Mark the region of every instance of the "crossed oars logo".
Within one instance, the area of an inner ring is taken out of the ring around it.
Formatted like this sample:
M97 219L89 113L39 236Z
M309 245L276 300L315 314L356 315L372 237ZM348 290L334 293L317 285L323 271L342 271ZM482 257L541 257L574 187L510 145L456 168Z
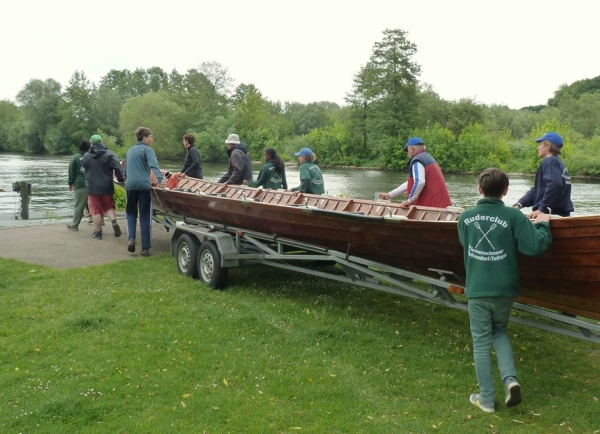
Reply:
M483 236L475 246L476 249L481 242L484 238L485 238L492 248L495 250L495 248L487 236L492 230L494 230L497 225L496 223L492 224L488 231L484 233L482 229L478 222L475 222L474 225L477 229L479 229Z

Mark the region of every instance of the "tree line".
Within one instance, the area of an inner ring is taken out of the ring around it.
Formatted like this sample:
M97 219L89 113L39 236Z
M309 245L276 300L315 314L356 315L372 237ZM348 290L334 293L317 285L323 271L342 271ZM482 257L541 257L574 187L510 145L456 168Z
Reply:
M181 139L184 133L195 134L197 146L204 161L224 161L226 157L224 139L231 132L237 133L248 146L253 159L259 160L265 147L274 147L285 160L292 160L294 151L307 146L316 152L319 164L397 169L404 168L407 159L402 147L409 136L421 136L445 172L476 172L493 165L509 172L526 173L534 171L538 163L533 139L550 130L558 132L566 140L562 155L572 175L600 175L600 76L559 87L546 105L511 109L507 106L482 104L472 99L445 101L428 85L419 81L421 67L413 59L418 49L401 29L386 29L381 41L375 42L371 56L355 75L343 105L325 101L308 103L269 101L254 84L233 85L234 81L225 67L215 62L205 62L183 74L175 70L167 72L157 67L133 70L111 70L96 83L91 83L83 71L75 71L65 89L54 79L29 81L17 95L15 101L0 100L0 151L13 152L66 154L75 152L80 140L97 133L102 135L106 144L121 156L134 141L133 132L140 124L152 128L154 135L153 147L159 159L183 158Z

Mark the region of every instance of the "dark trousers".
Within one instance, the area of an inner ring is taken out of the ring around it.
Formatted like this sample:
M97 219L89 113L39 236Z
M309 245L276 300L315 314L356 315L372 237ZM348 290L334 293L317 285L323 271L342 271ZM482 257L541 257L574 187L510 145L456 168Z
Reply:
M138 213L139 208L140 229L142 241L142 250L151 248L151 223L152 203L150 190L126 190L126 215L128 240L136 240L136 229Z

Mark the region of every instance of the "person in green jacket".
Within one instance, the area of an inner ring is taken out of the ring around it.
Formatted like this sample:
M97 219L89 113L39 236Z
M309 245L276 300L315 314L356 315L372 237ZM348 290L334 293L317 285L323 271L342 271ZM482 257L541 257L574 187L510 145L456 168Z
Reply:
M299 163L300 185L291 189L292 192L307 193L318 195L324 194L325 192L323 176L318 166L314 164L316 157L314 153L308 148L303 148L294 155L299 158Z
M266 148L263 152L265 164L261 167L256 181L251 181L243 180L243 184L252 187L257 187L261 186L266 189L288 189L285 171L285 164L283 160L276 152L274 148Z
M520 286L518 264L518 253L537 257L546 251L551 241L550 214L538 214L533 222L518 209L505 206L502 198L507 194L509 183L508 176L501 169L491 168L483 171L479 176L479 193L484 196L475 207L462 213L458 222L459 239L464 248L464 259L466 271L466 288L476 376L481 393L470 394L470 401L486 413L495 412L495 392L491 361L491 349L493 345L505 393L505 404L510 407L521 403L521 387L517 380L512 347L507 332L508 323L513 303L519 292Z
M87 202L87 193L85 175L85 169L83 163L84 154L90 150L90 142L87 140L81 140L79 148L79 152L73 156L69 164L68 175L68 180L69 190L74 192L75 198L74 212L72 222L66 225L69 230L78 231L78 227L82 219Z

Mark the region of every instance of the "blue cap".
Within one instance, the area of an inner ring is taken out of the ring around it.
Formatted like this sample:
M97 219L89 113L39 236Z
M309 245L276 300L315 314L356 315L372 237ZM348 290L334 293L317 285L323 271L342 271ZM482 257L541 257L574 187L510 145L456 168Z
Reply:
M300 156L311 157L313 153L311 149L307 148L302 148L299 152L295 153L295 156L298 157Z
M413 137L408 140L403 149L405 150L410 146L424 145L425 144L423 140L421 138L417 137Z
M562 147L564 142L563 141L562 137L558 134L554 132L546 132L542 137L535 139L535 142L540 142L544 140L547 140L551 142L560 147Z

